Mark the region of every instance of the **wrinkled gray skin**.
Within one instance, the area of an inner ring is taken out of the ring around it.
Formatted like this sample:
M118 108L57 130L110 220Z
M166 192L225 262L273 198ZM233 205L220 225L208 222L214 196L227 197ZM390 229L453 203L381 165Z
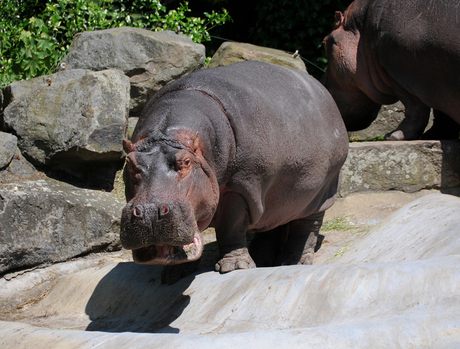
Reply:
M366 128L376 117L381 105L394 103L399 100L406 106L405 118L397 129L386 135L386 139L399 140L420 139L428 123L430 108L434 109L435 119L433 129L422 138L458 138L460 127L460 6L458 0L446 0L440 1L416 0L355 0L344 13L337 12L333 31L324 40L328 61L327 71L321 80L335 100L344 119L348 131L354 131Z
M305 72L255 61L195 72L167 85L156 94L145 108L133 133L132 143L125 140L125 149L128 154L124 175L127 203L122 215L121 240L124 247L133 250L134 260L139 263L168 265L163 274L163 283L173 283L184 274L183 268L194 270L188 262L199 260L203 247L200 232L209 227L215 227L220 256L215 268L222 273L264 265L310 264L325 210L333 204L339 180L339 173L348 151L347 133L339 112L331 96L321 84ZM251 244L251 258L245 237L248 232L258 233Z

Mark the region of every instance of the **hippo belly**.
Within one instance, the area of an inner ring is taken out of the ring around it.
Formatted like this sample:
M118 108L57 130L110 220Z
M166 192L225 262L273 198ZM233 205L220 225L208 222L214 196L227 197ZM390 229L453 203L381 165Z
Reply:
M245 62L223 67L198 71L169 84L159 91L146 106L133 133L132 142L125 141L125 150L128 154L124 174L127 202L122 218L121 241L126 248L132 249L135 261L148 264L157 263L166 264L165 281L169 283L177 280L182 263L196 260L201 256L202 244L200 232L210 226L215 227L220 256L216 266L217 271L224 272L264 265L311 264L317 236L325 210L333 204L338 185L340 170L348 151L347 133L339 112L332 98L325 88L307 73L262 62ZM251 245L249 254L246 239L247 232L257 233Z

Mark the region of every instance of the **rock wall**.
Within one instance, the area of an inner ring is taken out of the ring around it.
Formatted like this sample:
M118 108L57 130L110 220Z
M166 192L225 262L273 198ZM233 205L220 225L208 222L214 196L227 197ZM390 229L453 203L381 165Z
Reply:
M94 251L119 249L119 220L123 203L106 191L112 190L116 172L124 165L122 141L127 135L129 111L138 112L154 92L170 81L199 68L204 64L204 46L193 42L187 37L171 32L157 33L136 28L117 28L79 34L57 73L25 81L14 82L1 91L0 100L0 274L18 269L62 261Z

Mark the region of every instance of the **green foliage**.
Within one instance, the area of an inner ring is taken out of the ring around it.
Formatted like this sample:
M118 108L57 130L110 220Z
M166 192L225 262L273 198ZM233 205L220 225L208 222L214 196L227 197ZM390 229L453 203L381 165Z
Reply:
M104 29L114 27L129 26L152 29L156 31L167 30L174 30L183 33L188 36L195 42L210 41L209 30L215 26L220 25L231 19L228 13L224 8L221 12L204 13L204 18L189 16L190 10L186 1L176 9L168 11L158 0L49 0L44 2L37 0L0 0L0 86L6 85L15 80L26 79L51 73L59 62L66 54L75 35L79 32Z
M188 6L188 2L183 3L175 10L170 10L168 13L165 6L161 6L159 2L154 2L150 4L149 13L145 15L135 14L126 17L120 24L128 26L129 25L145 28L150 27L156 31L165 30L170 30L179 31L190 37L193 41L199 43L210 40L209 30L218 25L224 24L230 17L227 10L223 9L221 14L213 10L211 14L204 12L205 19L198 17L189 17L185 14L191 11ZM135 3L145 3L150 2L145 0L139 0Z

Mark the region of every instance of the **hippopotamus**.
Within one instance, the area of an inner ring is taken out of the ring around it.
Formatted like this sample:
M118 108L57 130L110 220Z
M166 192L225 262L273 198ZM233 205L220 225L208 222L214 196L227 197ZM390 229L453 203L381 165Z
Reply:
M354 0L344 13L336 12L333 30L324 40L328 63L326 74L320 79L332 95L337 104L349 132L366 128L376 117L381 105L394 103L399 100L405 105L405 117L397 129L387 134L384 138L394 140L405 140L420 139L429 121L431 107L434 111L434 126L423 138L429 139L450 138L458 139L460 127L460 9L458 0L429 1L425 0Z
M132 251L134 261L143 264L166 264L162 278L164 283L174 283L183 273L173 266L198 260L203 250L202 231L209 227L215 227L219 256L215 269L222 273L264 265L308 264L312 262L313 254L325 210L333 204L339 182L340 171L348 153L348 141L346 129L335 102L325 88L308 73L268 63L250 61L217 68L199 70L168 84L155 94L142 111L130 141L124 140L124 149L127 154L124 172L125 191L127 203L122 212L120 237L123 246ZM252 257L249 252L246 233L254 233L255 237L250 246Z

